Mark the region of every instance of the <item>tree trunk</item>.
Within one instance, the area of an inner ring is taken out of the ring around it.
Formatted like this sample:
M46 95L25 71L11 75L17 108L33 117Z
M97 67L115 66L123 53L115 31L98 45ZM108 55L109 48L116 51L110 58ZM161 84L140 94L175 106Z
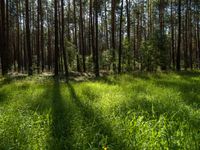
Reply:
M37 51L36 49L37 53L37 68L39 74L40 71L40 25L39 27L40 19L40 1L42 0L38 0L37 15L37 41L36 39L37 43Z
M93 21L93 2L94 1L90 0L89 7L90 11L89 9L90 13L89 11L89 48L92 53L92 57L94 66L95 66L95 59L94 44L94 36Z
M25 1L26 15L26 44L28 56L28 75L32 75L33 72L32 67L32 54L30 42L30 31L29 16L29 1L27 0Z
M98 41L98 8L97 3L98 5L97 0L95 0L96 3L95 16L96 32L96 42L95 57L95 73L96 77L99 77L99 56Z
M178 0L178 43L177 52L176 67L177 71L180 71L181 69L180 62L181 48L181 0Z
M54 65L55 65L54 68L55 66L54 71L54 75L57 76L58 76L58 65L59 55L58 40L58 26L57 11L57 0L54 1L55 5L54 3L55 17L54 15L55 19L55 58L54 62L55 60Z
M105 1L105 25L106 39L106 50L110 49L109 48L109 44L108 31L108 24L107 17L108 19L107 14L107 4L106 0Z
M130 0L126 0L126 8L127 22L127 31L128 45L128 51L127 52L128 58L127 63L128 61L128 70L130 68L130 64L131 54L131 50L130 35L130 5L129 7L130 3Z
M82 54L83 68L83 72L86 72L85 55L85 52L84 39L83 25L83 21L82 6L82 0L78 1L80 2L80 24L79 22L80 26L80 46Z
M118 68L118 73L121 73L121 61L122 57L121 59L122 53L122 30L123 16L123 0L121 2L120 18L120 29L119 33L120 31L119 36L119 53ZM129 38L130 38L130 33L127 33ZM127 32L129 30L127 27ZM130 50L131 49L127 50L130 51ZM127 41L129 42L131 41ZM129 44L131 43L127 43Z
M198 45L197 43L198 47L197 45L198 51L198 65L200 70L200 28L199 24L200 18L199 16L200 14L198 15L197 24L197 41Z
M190 68L192 71L193 67L193 49L192 44L193 40L192 42L193 38L192 27L192 10L191 9L192 5L191 2L192 4L191 0L189 0L189 8L188 13L189 11L189 17L188 15L189 19L188 25L189 24L188 26L189 30L188 28L189 32L189 39L188 37L189 43L189 56Z
M112 56L113 70L115 71L116 70L115 57L115 51L116 47L115 40L115 18L116 18L115 14L116 16L115 12L116 8L116 4L115 0L112 0L112 4L110 5L112 5L111 16L111 30L112 34L111 32L112 36L112 43L111 41L112 45Z
M64 43L65 39L64 41L64 33L65 29L64 26L65 28L64 23L64 0L61 0L61 11L62 25L61 41L61 48L63 52L64 65L65 71L65 75L67 79L68 77L68 66L66 53Z
M42 0L40 0L40 19L41 23L40 21L41 25L40 23L41 33L41 38L40 36L41 40L40 38L41 44L40 43L41 49L40 47L41 50L41 59L42 67L42 71L44 71L45 64L44 63L44 34L43 23L44 25L43 16L43 7Z
M17 0L16 6L17 10L16 25L17 23L17 42L16 40L17 44L17 57L18 71L19 73L21 70L21 61L20 46L20 27L19 23L20 19L19 14L19 2L20 4L19 0Z
M76 13L76 0L73 0L74 10L74 27L75 33L73 34L75 34L74 38L74 42L77 52L76 50L76 55L77 67L77 71L80 72L81 71L79 59L79 52L77 40L77 21L76 16L77 18Z
M174 40L174 24L173 9L173 0L171 0L171 51L172 57L171 55L172 59L172 61L173 71L175 68L175 47L174 43L175 45Z
M6 43L6 38L5 23L5 2L6 1L2 0L1 1L0 5L1 4L0 8L1 6L1 33L0 37L1 39L0 41L1 45L0 49L1 47L1 59L2 69L2 73L3 75L7 74L8 70L8 66L6 64L6 50L7 52Z
M185 40L184 55L184 67L186 71L188 67L188 39L189 41L188 32L188 13L189 9L188 4L188 0L186 0L186 7L185 22Z

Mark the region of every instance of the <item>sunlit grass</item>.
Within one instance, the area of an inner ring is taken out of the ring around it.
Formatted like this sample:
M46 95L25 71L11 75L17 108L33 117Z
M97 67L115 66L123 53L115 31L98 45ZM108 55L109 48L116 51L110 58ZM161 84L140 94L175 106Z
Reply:
M58 82L49 77L26 77L18 79L0 78L0 149L72 149L76 150L91 149L103 149L103 146L113 150L150 149L191 149L198 150L200 146L200 83L200 73L196 72L191 73L167 73L163 74L159 73L155 74L140 73L132 75L122 75L110 76L83 82L79 82L71 81L67 83L62 81Z

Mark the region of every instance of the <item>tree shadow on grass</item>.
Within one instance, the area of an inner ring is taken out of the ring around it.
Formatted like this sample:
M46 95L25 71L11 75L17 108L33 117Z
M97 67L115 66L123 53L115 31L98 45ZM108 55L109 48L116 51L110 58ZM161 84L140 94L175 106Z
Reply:
M1 87L3 88L0 88L0 104L3 104L5 102L9 102L10 100L16 98L11 95L14 93L22 94L23 92L23 91L27 90L30 86L29 84L25 83L24 83L20 85L15 86L17 85L12 85L5 88Z
M180 93L181 98L185 104L193 108L194 109L200 109L200 84L199 84L195 82L188 82L174 81L158 80L160 81L156 81L154 82L158 85L156 86L164 86L164 87L176 90L177 89Z
M70 142L71 135L70 131L71 125L70 121L72 117L72 112L69 111L70 107L66 107L67 105L62 96L61 97L60 85L58 81L54 81L54 83L52 93L52 130L52 139L50 145L51 145L50 149L56 149L60 150L65 149L72 149L72 144L74 144Z
M156 101L148 100L145 98L141 98L137 99L137 97L134 97L134 98L123 103L116 109L116 114L120 114L119 115L122 119L131 113L135 114L137 117L142 116L146 119L148 120L155 119L157 120L161 117L159 116L164 116L170 120L177 121L177 122L182 121L180 122L185 122L185 121L190 123L191 127L196 129L199 130L199 125L200 123L199 116L192 116L190 111L187 109L183 107L178 103L169 102L165 101Z
M123 140L118 138L113 132L113 130L108 121L104 119L104 118L101 114L101 113L96 110L95 110L88 104L83 103L77 95L75 90L73 86L68 82L67 81L67 86L70 93L73 101L77 107L81 112L86 126L90 126L91 125L92 130L89 134L93 137L90 137L94 139L96 135L100 135L99 136L94 142L93 140L95 148L97 148L101 149L103 145L101 144L107 144L113 148L111 149L118 149L122 150L125 149L125 145L123 144ZM107 140L103 142L105 143L101 143L102 137L106 139ZM91 140L93 139L89 139ZM92 141L88 141L90 142Z
M72 117L72 113L67 103L61 94L61 86L58 80L54 79L56 80L52 80L53 84L50 84L49 87L45 87L45 89L41 96L38 99L31 103L30 109L38 113L39 114L43 114L50 113L50 134L46 141L47 143L47 149L53 150L55 149L57 150L72 149L72 144L70 141L71 135L70 130L71 126L70 121Z
M27 78L27 76L23 75L25 76L15 76L11 77L13 76L8 76L2 80L0 82L0 87L4 87L2 86L12 83L14 81L18 81L23 80Z
M7 95L5 92L1 91L0 92L0 104L6 101L8 96Z
M198 71L183 71L179 72L176 72L176 74L177 74L184 77L200 77L200 72Z

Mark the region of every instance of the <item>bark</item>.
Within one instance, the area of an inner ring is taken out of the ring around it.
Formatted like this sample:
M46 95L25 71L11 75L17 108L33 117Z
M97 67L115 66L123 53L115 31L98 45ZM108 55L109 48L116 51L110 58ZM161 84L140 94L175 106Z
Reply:
M99 56L98 41L98 10L97 5L96 6L95 13L95 17L96 31L96 42L95 57L95 73L96 77L99 77ZM96 1L96 3L97 4L97 0Z
M20 29L19 31L20 27L19 22L20 19L19 14L19 2L20 4L19 0L17 0L16 6L17 10L16 25L17 23L17 42L16 40L17 44L17 57L18 71L19 73L21 70L21 58L20 43Z
M188 13L189 9L188 4L188 0L186 0L186 7L185 22L185 41L184 56L184 67L186 71L188 67Z
M189 39L188 37L189 43L189 56L190 68L192 71L193 67L193 51L192 42L193 38L192 27L192 9L191 11L192 4L191 6L192 1L190 0L189 1L189 11L188 9L189 13L189 23L188 21L189 25L188 26L189 30L188 28L189 32Z
M122 55L122 30L123 16L123 0L121 2L120 18L120 29L119 33L120 31L119 36L119 53L118 68L118 73L121 73L121 61L122 57L121 59ZM130 36L130 32L129 35L127 36ZM129 30L128 28L127 31ZM128 44L130 44L129 42Z
M79 52L77 40L77 26L76 11L76 0L73 1L74 9L74 27L75 33L73 34L75 34L74 38L74 42L77 52L76 50L76 55L77 67L77 71L80 72L81 71L79 59Z
M171 0L171 49L172 57L171 55L172 59L172 64L174 70L175 68L175 47L174 43L175 45L174 40L174 24L173 9L173 0Z
M36 46L37 44L36 48L37 50L36 49L37 53L37 69L39 74L40 70L40 25L39 27L40 21L40 1L42 0L38 0L37 13L37 39L36 42L37 42Z
M57 0L54 0L55 5L54 3L55 17L54 15L55 19L55 56L54 60L55 58L54 62L55 60L54 65L55 65L54 68L55 66L54 71L54 75L57 76L58 76L58 63L59 55L58 40L58 23L57 12L58 14L57 10L58 6L57 8Z
M65 29L64 20L64 0L61 0L61 11L62 25L61 41L61 48L63 52L64 65L65 71L65 75L67 79L68 77L68 68L67 57L65 48L64 43L64 33Z
M115 17L116 13L115 15L116 7L116 1L114 0L112 0L112 5L111 3L112 7L111 5L112 8L111 13L111 30L112 34L111 32L112 36L111 34L112 38L111 37L112 41L111 44L112 42L112 56L113 70L115 71L116 70L115 57L115 51L116 47L115 40L115 27L116 29L115 25L115 21L116 15Z
M85 55L85 51L84 38L83 23L83 15L82 4L82 0L78 1L80 2L80 24L79 22L80 26L80 46L82 54L83 68L83 72L86 72Z
M181 69L180 62L181 48L181 0L178 0L178 43L177 50L177 54L176 58L177 56L176 63L176 67L177 71L180 71Z
M44 21L43 16L44 11L43 13L43 7L42 0L40 0L40 19L41 23L40 21L41 25L40 23L41 34L41 38L40 36L41 40L40 38L41 43L40 47L41 46L40 50L41 48L41 59L42 67L42 71L44 71L44 66L45 68L44 64L45 66L44 59L44 31L43 26L44 22L43 19Z
M28 56L28 75L32 75L33 74L32 65L32 54L30 42L30 31L29 16L29 0L27 0L25 1L26 15L26 45Z

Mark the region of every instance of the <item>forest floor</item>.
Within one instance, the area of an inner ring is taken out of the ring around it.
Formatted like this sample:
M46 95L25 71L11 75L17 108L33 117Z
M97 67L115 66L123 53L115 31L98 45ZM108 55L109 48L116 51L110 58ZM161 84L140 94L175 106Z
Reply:
M68 82L54 80L51 76L16 77L14 78L0 78L0 149L46 149L61 150L65 149L72 150L82 150L89 149L98 150L102 149L115 150L150 149L183 149L198 150L200 146L200 72L184 72L182 73L157 73L155 74L141 73L118 75L113 75L96 79L79 80L77 81L73 80Z

